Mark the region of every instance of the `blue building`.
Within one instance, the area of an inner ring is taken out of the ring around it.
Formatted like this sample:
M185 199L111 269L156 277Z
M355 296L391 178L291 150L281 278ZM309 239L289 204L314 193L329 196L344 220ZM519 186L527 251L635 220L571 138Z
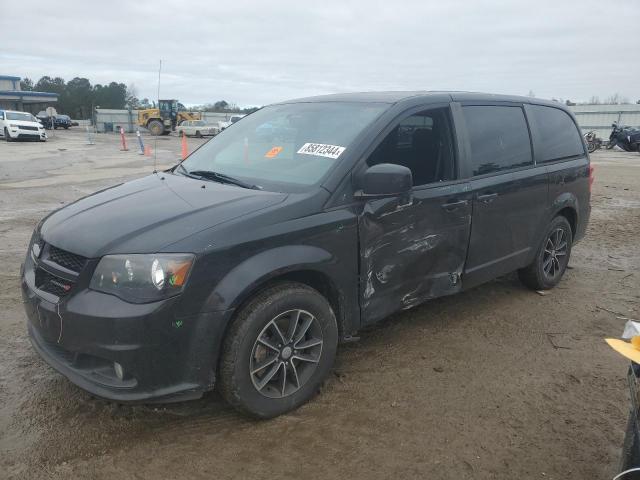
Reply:
M0 109L26 111L36 114L50 106L54 106L58 99L58 94L46 92L22 91L20 85L21 77L0 75Z

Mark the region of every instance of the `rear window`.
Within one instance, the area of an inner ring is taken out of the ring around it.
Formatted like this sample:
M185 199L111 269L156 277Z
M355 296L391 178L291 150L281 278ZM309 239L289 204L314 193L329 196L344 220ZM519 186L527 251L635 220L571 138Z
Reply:
M532 105L530 109L537 132L537 147L540 151L537 156L539 162L547 162L569 157L576 156L584 154L583 142L575 124L572 119L565 111L556 108L536 105Z
M533 164L529 133L523 110L519 107L505 106L466 106L462 109L470 141L472 170L474 176L516 168Z

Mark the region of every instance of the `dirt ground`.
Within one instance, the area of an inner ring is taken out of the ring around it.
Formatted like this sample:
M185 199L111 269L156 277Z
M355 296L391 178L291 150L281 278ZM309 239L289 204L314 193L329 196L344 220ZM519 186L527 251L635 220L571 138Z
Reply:
M152 172L154 160L137 154L134 136L130 138L130 152L119 152L118 137L101 135L89 146L83 131L57 132L49 143L0 143L0 287L0 478L106 478L283 478L418 479L611 478L617 471L628 408L625 374L628 363L607 347L602 338L621 334L626 317L640 320L640 154L599 151L591 157L596 169L591 222L587 238L575 247L567 274L559 287L543 296L524 288L512 275L459 295L437 300L398 315L362 333L360 342L341 347L334 372L318 397L294 413L269 421L249 421L224 405L215 393L195 402L163 406L121 406L91 397L48 367L29 346L19 288L19 268L34 225L47 212L98 189ZM155 146L158 164L168 166L178 158L180 147L177 137L160 139ZM190 150L203 141L190 138Z

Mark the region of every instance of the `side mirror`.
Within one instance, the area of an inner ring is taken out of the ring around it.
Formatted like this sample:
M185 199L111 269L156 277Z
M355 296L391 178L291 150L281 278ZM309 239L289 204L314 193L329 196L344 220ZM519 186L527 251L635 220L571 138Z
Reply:
M401 195L410 192L413 186L412 173L409 168L400 165L383 163L372 166L367 169L364 174L362 184L362 197L381 197Z

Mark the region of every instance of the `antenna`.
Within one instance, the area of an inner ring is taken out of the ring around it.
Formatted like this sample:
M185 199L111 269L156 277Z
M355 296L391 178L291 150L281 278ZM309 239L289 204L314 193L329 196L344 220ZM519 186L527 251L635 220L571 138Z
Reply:
M157 98L157 106L159 110L160 108L160 98L159 100L160 94L161 71L162 67L162 61L160 58L159 63L158 77ZM154 138L154 169L153 173L157 173L157 136L158 138L157 134Z

